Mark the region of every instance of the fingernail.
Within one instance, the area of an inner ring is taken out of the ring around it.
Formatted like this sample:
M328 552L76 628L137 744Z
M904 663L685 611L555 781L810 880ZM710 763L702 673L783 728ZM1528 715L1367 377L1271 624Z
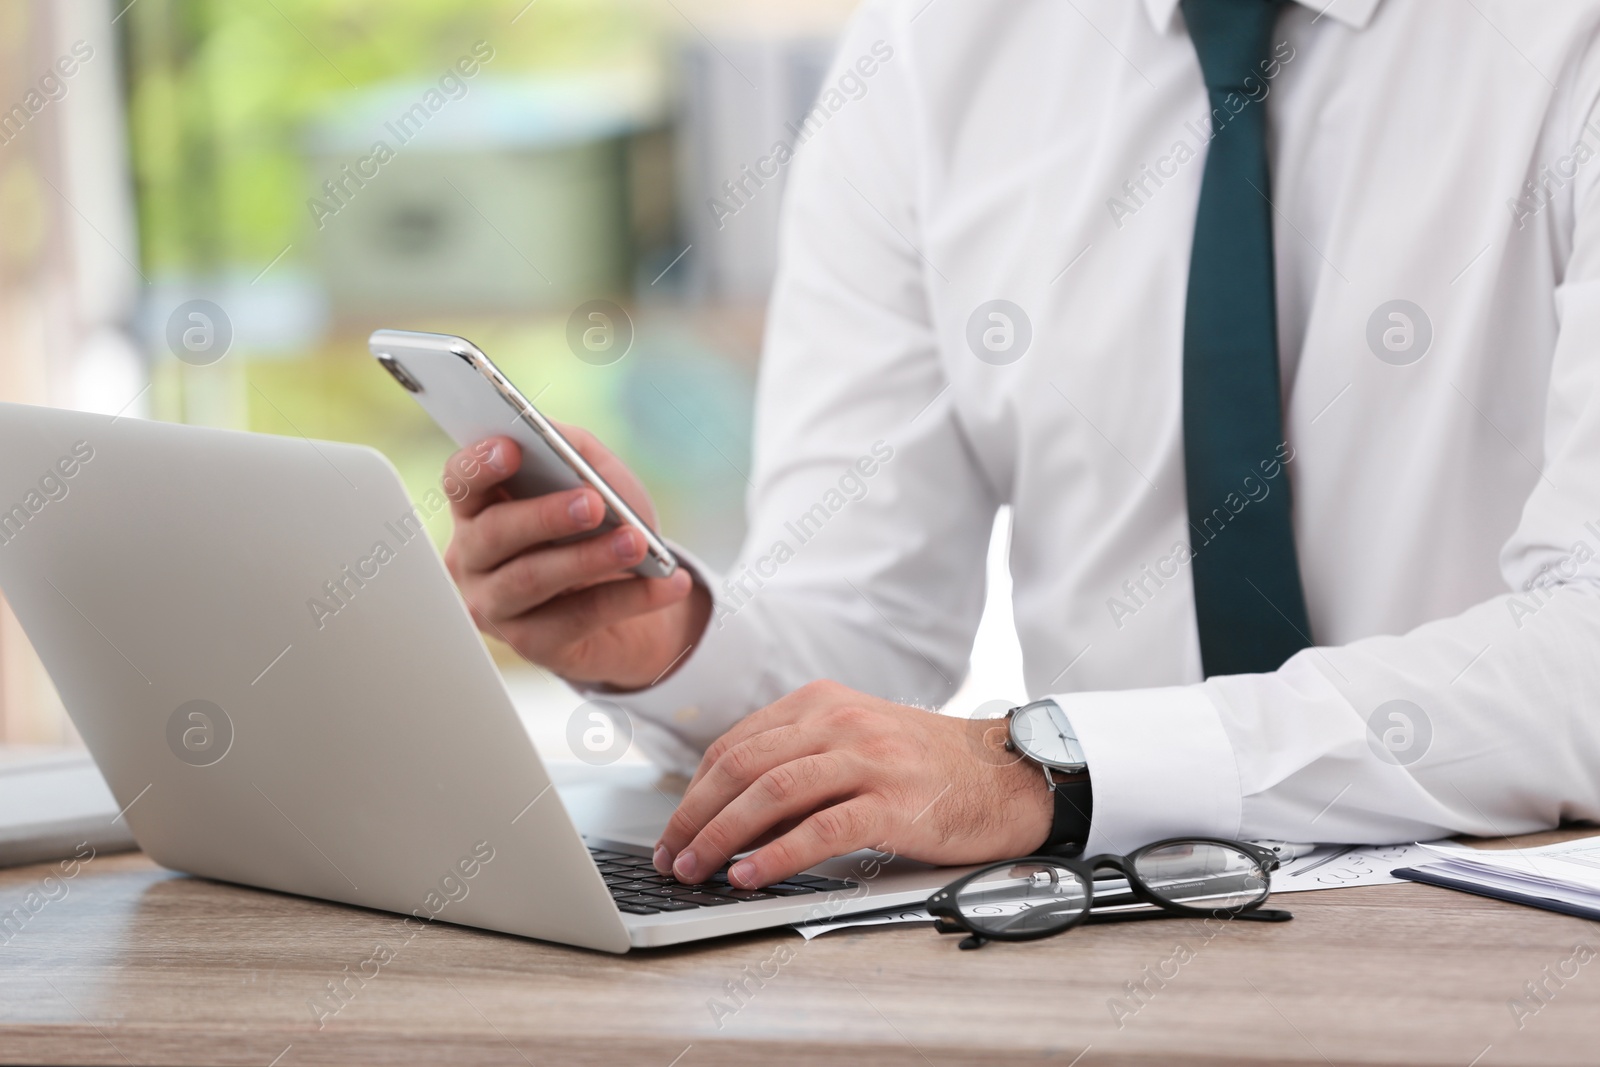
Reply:
M753 888L756 877L756 871L755 864L749 860L741 860L733 865L729 870L728 874L730 882L736 883L742 888Z
M630 529L622 529L612 538L612 548L615 555L619 560L626 561L631 560L636 552L634 532Z
M694 853L690 850L686 850L677 857L672 867L673 874L682 881L690 883L698 882L699 878Z
M573 522L579 525L587 525L590 519L591 507L588 494L584 492L575 497L569 505L569 514Z
M654 869L660 874L665 875L672 872L672 858L670 852L663 846L658 845L654 852L652 861Z
M496 443L492 448L489 459L490 466L500 473L505 473L509 471L510 467L508 452L504 444Z

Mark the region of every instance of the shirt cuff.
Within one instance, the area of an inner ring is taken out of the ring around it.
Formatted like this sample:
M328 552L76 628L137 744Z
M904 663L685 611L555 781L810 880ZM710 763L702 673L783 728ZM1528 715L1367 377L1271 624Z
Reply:
M1126 854L1154 840L1182 836L1236 838L1241 824L1242 794L1235 756L1216 707L1198 686L1066 694L1052 697L1064 711L1082 747L1093 790L1092 824L1083 855Z
M646 756L665 769L692 775L704 750L753 708L763 657L761 636L753 618L722 601L717 575L691 554L668 542L677 559L713 597L713 612L699 641L664 681L645 689L621 693L599 687L578 687L584 695L603 698L622 707L635 721L634 739Z

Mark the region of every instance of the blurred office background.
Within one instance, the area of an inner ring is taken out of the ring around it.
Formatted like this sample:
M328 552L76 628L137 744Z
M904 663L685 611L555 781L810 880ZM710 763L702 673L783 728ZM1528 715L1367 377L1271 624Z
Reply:
M716 566L730 563L742 536L753 388L785 170L735 202L723 186L772 150L812 106L851 0L0 0L0 399L372 444L392 457L415 497L436 483L450 444L368 357L364 338L379 325L464 334L478 343L552 416L591 427L647 481L667 532ZM0 611L0 742L72 741L58 699L9 611ZM991 554L991 606L968 683L951 708L1022 695L1001 536ZM542 747L559 756L574 695L500 646L494 650ZM591 300L611 300L632 319L632 347L614 363L579 360L568 344L568 317ZM443 545L449 520L439 515L431 533Z

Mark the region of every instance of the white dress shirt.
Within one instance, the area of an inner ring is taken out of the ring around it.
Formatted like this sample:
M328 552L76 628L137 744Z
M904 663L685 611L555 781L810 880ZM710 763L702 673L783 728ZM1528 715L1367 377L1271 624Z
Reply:
M1187 554L1204 539L1188 525L1180 400L1188 254L1204 164L1208 103L1177 0L875 0L857 14L827 84L836 88L793 163L759 391L749 541L727 575L706 575L719 601L706 638L663 684L622 699L659 755L683 763L740 717L822 676L883 697L938 707L962 679L984 598L984 552L997 506L1012 505L1014 609L1030 695L1056 695L1076 728L1090 765L1095 799L1091 853L1183 833L1361 843L1525 832L1600 815L1600 128L1600 2L1356 0L1287 4L1253 105L1269 108L1285 441L1280 469L1205 507L1234 511L1292 482L1295 531L1314 644L1273 673L1203 679Z

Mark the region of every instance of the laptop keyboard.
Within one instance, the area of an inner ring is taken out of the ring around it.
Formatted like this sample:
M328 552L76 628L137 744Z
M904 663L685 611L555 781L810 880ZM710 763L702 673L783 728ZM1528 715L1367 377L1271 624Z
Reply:
M624 913L645 915L728 905L747 901L766 900L857 888L856 882L802 874L759 890L740 889L729 884L725 871L717 871L705 883L684 886L671 876L657 874L649 858L590 848L593 857L618 908Z

